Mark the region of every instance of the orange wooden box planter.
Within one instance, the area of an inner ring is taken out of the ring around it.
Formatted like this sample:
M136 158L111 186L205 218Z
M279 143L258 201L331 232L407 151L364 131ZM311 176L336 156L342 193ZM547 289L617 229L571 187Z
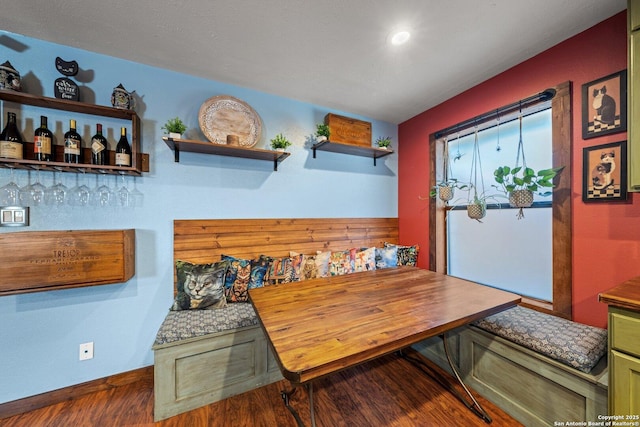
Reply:
M0 272L0 295L15 294L125 282L135 274L135 229L125 230L89 230L16 232L0 234L0 252L2 256Z
M325 116L325 123L330 127L330 141L364 147L371 147L372 143L371 132L371 123L330 113Z

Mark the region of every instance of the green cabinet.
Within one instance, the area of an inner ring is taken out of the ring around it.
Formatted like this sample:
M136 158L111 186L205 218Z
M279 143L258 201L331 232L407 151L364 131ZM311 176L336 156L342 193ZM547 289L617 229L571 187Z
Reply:
M628 187L629 191L640 191L640 80L640 0L628 0L628 31L629 37L628 48L629 48L627 81L628 87L628 133L627 137L628 141Z
M614 415L640 415L640 312L609 306L609 380L609 414Z

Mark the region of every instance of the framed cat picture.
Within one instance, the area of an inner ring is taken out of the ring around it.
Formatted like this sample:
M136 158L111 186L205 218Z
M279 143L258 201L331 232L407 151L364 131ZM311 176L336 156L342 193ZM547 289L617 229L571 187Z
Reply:
M627 197L627 160L626 141L618 142L583 148L583 192L582 196L583 202L601 202L626 201Z
M582 139L586 139L627 131L627 71L623 70L582 85Z

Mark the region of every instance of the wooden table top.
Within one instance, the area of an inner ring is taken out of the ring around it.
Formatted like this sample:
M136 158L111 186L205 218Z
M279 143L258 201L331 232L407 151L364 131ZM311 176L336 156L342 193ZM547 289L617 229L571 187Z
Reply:
M615 287L599 294L599 301L611 305L638 311L640 311L640 276L639 276L626 281Z
M294 383L303 383L389 353L516 305L521 300L518 295L438 273L413 267L398 267L271 286L249 290L250 299L269 341L284 377Z

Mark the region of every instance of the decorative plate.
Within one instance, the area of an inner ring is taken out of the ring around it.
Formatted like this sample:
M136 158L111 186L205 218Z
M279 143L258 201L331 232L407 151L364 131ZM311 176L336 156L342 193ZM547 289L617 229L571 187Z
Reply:
M239 137L238 144L243 147L253 147L259 140L261 136L261 120L258 114L245 102L231 96L225 95L211 97L203 103L199 111L199 125L204 135L212 142L218 144L227 144L227 135L236 135Z

